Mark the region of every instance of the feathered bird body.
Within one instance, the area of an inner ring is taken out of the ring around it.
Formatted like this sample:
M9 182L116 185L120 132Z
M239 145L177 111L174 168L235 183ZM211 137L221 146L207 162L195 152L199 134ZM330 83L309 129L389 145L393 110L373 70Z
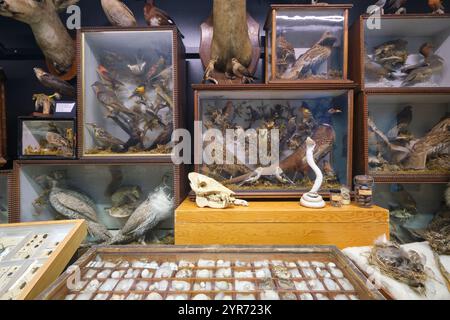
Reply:
M154 0L147 0L145 5L144 8L144 16L145 20L149 26L155 27L158 26L162 26L175 25L175 23L171 17L164 11L160 9L155 6Z
M168 186L162 185L156 189L156 191L151 193L148 197L133 213L128 220L124 227L120 230L118 234L114 236L108 244L124 244L139 240L144 238L148 232L155 228L159 223L170 218L173 211L173 200L168 191L167 192Z
M40 68L34 68L35 75L42 85L55 91L63 96L66 96L72 98L76 96L76 92L75 88L66 81L62 80L55 76L46 72Z
M300 78L305 75L309 72L316 73L318 68L330 57L332 52L332 48L337 39L333 36L331 32L327 31L322 36L320 40L307 51L299 57L293 66L285 72L282 78L287 79L296 79Z
M105 14L109 21L113 26L124 27L130 27L137 26L137 23L133 13L122 1L118 0L101 0L101 4Z

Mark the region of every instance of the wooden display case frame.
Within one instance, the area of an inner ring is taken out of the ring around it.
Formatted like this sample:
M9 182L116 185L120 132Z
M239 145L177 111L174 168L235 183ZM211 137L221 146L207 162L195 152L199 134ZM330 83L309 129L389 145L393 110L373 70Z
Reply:
M41 222L7 224L0 225L0 229L4 228L8 229L20 227L47 226L54 226L68 224L73 224L74 228L69 232L61 243L57 247L44 264L37 272L33 278L23 290L17 300L31 300L35 298L55 280L67 266L87 234L87 226L84 220L63 220L59 221Z
M419 90L422 92L433 94L434 93L445 93L450 92L450 87L365 87L365 49L366 51L365 40L364 23L370 16L364 13L360 18L353 23L349 30L349 35L352 40L352 45L349 50L349 60L353 62L349 66L349 75L352 80L359 85L359 90L372 93L399 93L412 94ZM437 14L386 14L381 15L381 19L390 19L405 20L406 24L408 19L450 19L450 14L437 15Z
M56 118L44 117L40 118L34 117L18 117L18 124L18 158L21 160L73 160L77 158L77 123L75 118ZM58 122L72 122L73 134L74 134L73 149L73 156L69 157L56 156L46 155L25 155L22 153L23 143L23 122L31 122L33 121Z
M242 86L234 85L193 85L194 93L194 121L201 121L199 99L200 92L205 91L268 91L272 90L281 91L310 91L323 92L328 90L347 91L348 99L348 116L347 161L347 186L351 188L353 184L353 143L354 101L354 93L353 86L347 87L341 84L329 85L325 84L319 85L312 84L302 85L301 90L298 85L292 85L266 84L255 84ZM298 199L303 191L299 190L287 191L261 191L263 190L252 191L232 190L236 192L236 196L248 199ZM197 144L195 140L194 145L194 157L202 154L202 148L203 144ZM200 165L196 164L194 167L195 172L200 173ZM329 192L321 192L321 195L329 196ZM191 192L189 195L192 199L196 196ZM196 140L202 138L196 136Z
M355 109L355 118L354 127L355 133L354 145L356 149L361 151L355 153L355 164L354 171L360 174L368 174L372 175L377 183L445 183L450 181L450 174L417 174L373 173L369 171L368 159L369 153L368 132L368 115L369 111L368 98L369 95L374 95L395 96L400 94L417 95L424 95L429 94L429 90L420 90L424 88L415 88L415 90L407 90L407 92L402 89L398 90L376 91L370 91L360 92L355 98L359 107ZM434 92L433 95L445 94L450 95L450 90L441 90L438 92Z
M187 175L185 166L164 162L160 162L136 161L130 162L123 160L105 160L54 160L50 161L44 160L24 160L14 161L12 174L13 178L11 193L12 193L12 200L10 205L11 209L10 214L10 222L16 223L21 222L20 189L20 171L22 166L31 165L59 165L82 166L82 165L117 166L121 165L125 166L154 165L165 165L173 167L173 183L174 209L185 199L187 192Z
M77 130L78 152L78 157L82 159L96 159L107 160L116 159L126 161L143 160L155 162L171 162L171 154L126 154L122 155L118 154L100 156L98 155L86 155L84 148L84 91L91 89L86 87L84 80L84 54L83 39L85 33L108 32L140 32L163 31L171 31L173 34L172 39L173 84L174 82L173 97L174 108L173 111L173 130L179 129L185 127L185 112L186 98L185 93L186 73L185 48L181 38L181 34L176 26L167 26L165 27L135 27L129 28L107 27L86 27L82 28L77 31L77 63L78 67L77 88L78 105L77 110L78 126Z
M0 172L0 176L5 176L7 180L7 190L8 214L8 223L11 223L11 216L13 196L12 192L13 188L13 174L12 170L1 170Z
M281 247L277 246L257 246L253 247L239 246L216 246L212 247L192 246L149 246L107 247L102 246L92 248L73 265L83 269L90 261L94 260L99 256L103 256L119 260L125 256L130 259L142 256L148 257L157 256L162 260L168 261L186 259L192 259L196 261L200 258L205 256L220 259L221 255L234 256L244 259L249 255L261 255L261 258L266 258L267 254L273 256L274 258L285 255L297 255L297 258L306 257L313 259L328 259L334 262L344 273L347 279L351 282L361 299L370 300L384 300L383 295L372 285L358 268L339 250L333 246L285 246ZM42 300L57 300L62 299L68 292L67 285L67 281L71 275L68 273L64 273L36 299Z
M7 145L6 124L6 87L5 89L6 81L6 76L2 68L0 66L0 168L7 163L7 158L6 160L7 152Z
M354 6L351 4L329 4L321 3L317 5L303 4L272 4L266 20L264 28L266 32L265 47L265 83L268 84L326 84L330 85L335 84L340 84L344 86L352 85L354 82L348 78L349 62L349 10ZM276 31L277 25L276 19L278 10L331 10L344 10L343 50L342 79L329 80L325 79L301 80L292 80L276 79L276 53L276 41L277 35ZM271 30L271 49L272 57L269 56L269 48L270 44L269 39L269 30ZM271 77L269 77L269 64L271 69L270 72Z

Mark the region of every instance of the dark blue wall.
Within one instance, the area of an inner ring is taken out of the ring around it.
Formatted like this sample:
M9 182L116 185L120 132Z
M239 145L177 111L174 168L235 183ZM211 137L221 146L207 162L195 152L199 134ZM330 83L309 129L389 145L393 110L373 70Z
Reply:
M33 93L44 91L35 78L32 68L36 66L45 66L39 54L31 57L35 60L26 60L20 56L6 60L5 56L0 53L0 64L4 69L8 78L7 87L8 150L9 158L14 159L16 155L17 137L17 116L28 115L34 110L34 105L31 99ZM212 7L212 0L158 0L157 5L171 15L178 25L185 37L184 43L188 53L197 53L200 39L199 25L210 15ZM8 48L20 48L39 53L31 31L27 25L4 17L0 17L0 44ZM105 26L109 25L103 13L99 0L81 0L79 4L82 10L82 26ZM310 1L295 1L283 0L279 1L259 0L248 0L248 11L263 27L270 4L279 3L310 3ZM196 58L187 60L187 106L188 110L193 110L193 99L191 84L200 82L202 75L202 68L199 60ZM376 0L329 0L323 2L334 3L351 3L355 6L351 11L350 23L357 19L367 6ZM137 0L126 0L125 2L135 14L140 25L145 26L142 9L145 1ZM427 0L409 0L407 7L408 11L412 13L430 12L427 6ZM193 122L193 112L186 112L188 125ZM262 80L262 60L257 75ZM444 0L446 7L450 7L449 0Z

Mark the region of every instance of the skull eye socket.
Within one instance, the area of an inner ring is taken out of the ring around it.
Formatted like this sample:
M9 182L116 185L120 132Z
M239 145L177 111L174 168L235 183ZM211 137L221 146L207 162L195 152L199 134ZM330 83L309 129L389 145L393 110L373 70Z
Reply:
M200 182L199 185L199 187L203 188L207 186L206 182Z

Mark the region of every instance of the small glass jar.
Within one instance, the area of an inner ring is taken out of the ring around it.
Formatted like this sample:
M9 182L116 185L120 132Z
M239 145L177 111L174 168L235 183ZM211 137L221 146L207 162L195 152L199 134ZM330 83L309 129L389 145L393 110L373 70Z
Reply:
M342 207L343 203L342 202L343 199L342 198L341 190L330 190L330 202L331 206L336 207Z
M367 208L372 207L373 203L374 178L370 176L365 175L361 175L354 178L355 190L355 200L357 205L361 207Z
M342 199L342 203L344 206L352 204L351 203L351 192L349 188L344 186L340 188Z

